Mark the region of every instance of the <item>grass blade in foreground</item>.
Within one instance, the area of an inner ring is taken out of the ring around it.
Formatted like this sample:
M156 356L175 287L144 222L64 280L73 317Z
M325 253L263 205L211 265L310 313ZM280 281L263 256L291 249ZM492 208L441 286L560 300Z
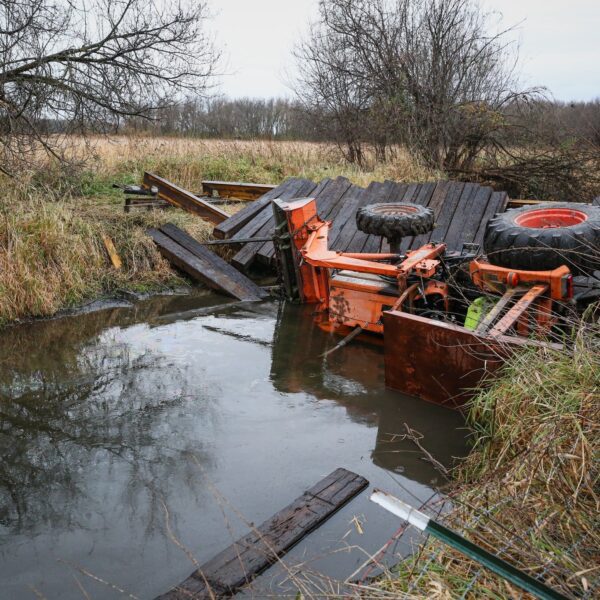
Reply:
M433 536L472 559L480 563L498 575L516 585L535 596L544 600L567 600L565 596L554 590L500 558L471 542L460 535L395 497L385 492L375 490L369 499L395 515L409 522L420 530Z

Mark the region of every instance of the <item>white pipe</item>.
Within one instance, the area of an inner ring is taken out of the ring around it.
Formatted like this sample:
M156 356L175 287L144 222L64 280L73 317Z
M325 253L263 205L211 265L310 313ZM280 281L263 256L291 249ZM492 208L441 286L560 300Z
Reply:
M370 500L374 502L393 514L406 521L423 531L427 528L430 520L427 515L417 510L411 506L388 493L376 489L370 496Z

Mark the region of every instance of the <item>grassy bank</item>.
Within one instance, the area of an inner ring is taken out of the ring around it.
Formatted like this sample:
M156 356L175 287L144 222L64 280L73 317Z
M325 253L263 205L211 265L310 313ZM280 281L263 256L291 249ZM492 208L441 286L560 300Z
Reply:
M93 298L123 290L149 291L184 283L168 266L144 232L146 228L171 221L183 227L200 240L210 237L211 227L198 218L177 210L148 212L140 211L124 214L122 192L111 187L114 182L139 183L144 170L153 171L193 191L198 190L203 179L211 179L278 183L291 175L315 179L344 175L363 186L372 180L396 179L402 181L432 179L435 175L422 168L401 151L394 161L373 170L361 170L344 163L332 145L294 142L253 142L119 137L94 139L91 146L73 138L70 150L73 159L86 159L84 165L77 169L41 164L17 182L7 179L1 181L6 191L0 199L0 325L22 318L50 315L61 309L74 306ZM103 241L104 234L110 237L124 262L120 271L111 268Z
M503 376L490 388L474 400L470 413L474 434L474 449L455 474L455 484L451 493L454 509L443 520L469 539L500 555L530 574L541 578L568 597L595 597L600 580L600 530L598 526L600 469L599 463L600 338L598 328L588 327L577 336L573 352L533 349L516 356L506 366ZM380 583L382 593L442 598L502 598L519 597L521 592L477 564L437 541L429 541Z

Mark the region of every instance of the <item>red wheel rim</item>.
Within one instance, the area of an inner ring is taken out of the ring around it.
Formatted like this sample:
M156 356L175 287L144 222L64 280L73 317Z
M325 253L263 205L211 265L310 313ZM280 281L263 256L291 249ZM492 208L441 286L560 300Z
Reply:
M570 227L586 221L588 217L584 212L577 210L565 208L545 208L526 212L520 215L515 219L515 223L520 226L530 228L557 228Z
M404 205L386 204L388 205L376 206L371 209L374 213L392 216L408 214L414 214L419 210L419 206L410 206Z

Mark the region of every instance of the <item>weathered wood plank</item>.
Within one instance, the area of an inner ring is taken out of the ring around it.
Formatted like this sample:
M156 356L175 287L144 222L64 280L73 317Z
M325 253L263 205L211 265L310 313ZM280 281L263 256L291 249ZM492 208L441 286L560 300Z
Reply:
M271 199L276 198L278 194L296 181L294 177L286 180L276 188L268 192L255 201L245 207L214 228L213 235L220 239L227 239L231 238L238 233L243 237L252 237L253 231L250 235L242 234L240 230L252 221L265 207L269 206Z
M459 242L465 216L472 206L473 200L479 188L477 184L466 183L460 198L457 200L455 210L450 222L448 228L444 237L444 241L447 245L449 249L459 250L462 243Z
M434 214L435 222L437 223L445 197L452 182L445 180L447 181L438 181L435 186L435 188L429 201L428 207L432 210ZM416 249L429 242L432 232L431 232L414 237L411 248Z
M308 197L314 192L318 192L329 184L331 180L325 180L318 185L308 179L297 180L297 185L289 187L276 197L285 200L290 200L294 198ZM233 258L231 263L237 268L244 271L250 267L256 258L258 253L264 245L256 244L244 246ZM264 212L266 214L261 213L252 223L258 220L260 227L253 235L264 236L272 235L274 227L274 221L271 207L267 206Z
M202 600L210 598L225 598L233 595L273 563L299 541L322 523L368 485L368 480L340 467L318 483L293 502L250 533L234 543L196 570L183 582L156 600Z
M337 208L346 192L351 186L350 181L346 178L340 176L331 182L319 193L315 194L318 214L325 220L333 220L338 211ZM272 242L268 242L257 251L257 259L265 264L275 264L275 250Z
M160 228L160 231L178 243L187 250L199 258L208 262L225 275L233 282L239 284L240 288L245 289L251 295L261 298L266 298L269 294L246 276L232 266L219 256L207 248L185 232L171 223L167 223Z
M260 232L269 219L272 215L271 205L271 200L283 197L288 198L297 195L297 190L301 189L303 185L307 180L298 178L293 178L286 181L279 187L265 195L268 199L263 204L263 199L259 200L262 206L261 210L256 216L233 235L231 239L256 236L262 236Z
M232 277L231 266L208 249L202 248L207 254L201 257L187 249L161 231L149 228L148 233L157 245L162 255L170 262L193 278L216 290L224 292L240 300L260 300L264 295L253 292L252 287L236 277Z
M345 249L344 242L348 232L354 232L356 228L355 216L362 197L365 192L364 188L354 185L345 193L340 205L340 209L333 222L329 234L329 242L330 248L337 250L341 250Z
M471 197L472 201L462 210L461 206L458 207L457 212L461 211L459 217L463 224L462 228L458 234L458 247L466 243L473 244L478 230L492 195L493 191L491 187L483 186L477 190L475 195ZM456 248L461 251L461 246ZM457 220L456 214L454 219Z
M439 216L436 222L436 226L430 237L430 242L441 242L445 241L447 232L453 217L458 203L465 187L465 183L456 182L452 182L442 203Z
M450 249L460 251L464 243L472 243L483 213L487 205L491 192L491 188L486 188L476 185L470 189L466 186L459 200L454 214L444 240Z
M144 172L143 185L148 188L157 188L157 193L158 197L180 208L198 215L204 219L216 225L228 219L230 214L217 207L199 198L190 192L150 172Z
M215 192L222 198L233 198L246 201L256 200L269 191L278 187L273 184L261 184L242 182L232 182L204 180L202 183L202 188L204 193L211 195Z
M473 240L473 243L482 246L485 231L488 221L497 213L505 211L508 201L508 196L506 192L501 191L499 192L493 192L491 195L486 208L483 214L478 228Z

